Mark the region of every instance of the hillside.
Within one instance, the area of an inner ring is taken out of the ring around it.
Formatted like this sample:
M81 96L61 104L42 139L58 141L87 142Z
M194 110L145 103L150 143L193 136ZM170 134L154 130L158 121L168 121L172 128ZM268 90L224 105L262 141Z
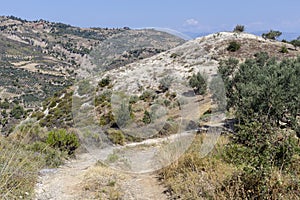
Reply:
M28 185L23 190L16 186L12 193L10 187L0 186L5 195L14 199L16 195L33 197L36 191L36 199L61 198L73 199L82 197L128 199L158 198L189 199L202 198L231 197L230 185L235 183L237 188L249 182L239 182L239 177L257 179L251 170L243 171L247 167L268 166L266 172L278 172L278 177L289 177L273 165L273 160L251 163L256 155L256 141L260 142L257 148L268 148L267 152L260 150L272 158L272 152L276 152L275 159L291 159L289 169L293 169L299 160L294 150L298 142L292 122L297 125L298 107L294 102L297 97L296 81L299 74L298 60L280 61L300 56L300 49L289 44L244 33L220 32L188 41L184 41L166 33L153 30L142 30L95 28L83 29L59 23L53 23L42 20L31 22L13 17L1 17L1 60L1 115L2 131L7 135L12 132L7 138L7 143L0 143L0 149L6 152L0 158L5 163L0 180L15 184L20 180L21 186ZM244 114L256 120L249 128L238 133L248 146L244 147L239 143L233 143L232 127L225 128L227 117L239 118L233 114L243 100L251 109ZM282 75L285 81L291 76L288 89L279 88L285 99L268 93L269 81L276 88L280 84L273 78ZM273 145L265 144L270 138L261 138L252 127L270 133ZM275 108L282 111L281 115L261 111L261 116L253 111L266 105L270 112ZM257 104L256 94L268 97L272 102L262 102L252 110L252 106ZM230 87L242 97L248 95L249 99L228 98ZM286 104L295 110L290 113L276 105L285 105L288 98L292 104ZM267 129L261 128L259 122L266 113ZM292 192L296 191L298 184L286 179ZM282 118L273 123L274 132L269 127L273 115ZM228 110L227 101L240 104ZM239 75L235 80L238 85L228 84L235 76L234 72ZM163 186L159 185L156 175L158 170ZM52 167L57 167L64 162L68 163L58 169L46 169ZM250 159L248 164L240 160L232 161L240 158ZM22 170L31 172L20 176ZM290 147L292 153L284 157ZM247 80L243 69L252 80ZM223 75L218 73L223 66ZM21 156L29 154L23 161ZM251 75L251 66L255 74ZM289 70L296 73L290 75ZM252 82L248 87L247 81ZM288 119L292 116L294 121Z
M81 65L78 73L78 77L83 77L90 79L94 82L93 88L96 89L96 86L103 77L109 78L109 88L97 86L97 88L103 91L107 89L112 92L117 91L121 91L135 95L139 96L146 91L156 93L160 91L160 80L167 76L182 83L186 82L191 75L200 71L210 76L216 75L218 65L220 61L230 58L235 58L240 60L241 62L248 58L255 58L255 54L261 52L267 52L270 57L274 57L278 60L295 57L299 56L299 49L292 46L292 45L276 41L263 39L263 38L246 33L237 33L221 32L202 37L189 41L182 45L162 53L153 56L149 58L140 60L119 68L110 70L105 72L105 63L112 63L104 56L99 56L103 53L97 49L91 52L91 61L89 63L96 61L93 65ZM231 41L237 41L241 45L240 49L234 52L228 51L227 49ZM41 111L51 110L49 106L52 102L59 102L58 98L64 93L62 92L43 105L45 105ZM52 115L52 121L48 121L49 127L60 126L54 121L60 118L60 123L63 128L62 118ZM111 45L104 49L116 57L120 58L116 52L116 48ZM279 52L283 46L287 46L288 52L286 53ZM113 39L105 42L113 44L120 41ZM132 48L131 43L130 43L122 48ZM73 101L70 99L62 98L62 100ZM75 86L80 83L80 79L78 79ZM163 96L166 91L157 95ZM72 94L65 97L71 98ZM95 104L101 104L101 102L95 102ZM70 107L67 113L71 113ZM94 106L94 101L90 103Z
M58 94L45 104L40 113L34 113L38 118L39 125L51 128L65 128L70 126L81 130L83 134L88 131L90 136L82 136L82 142L92 151L103 145L111 146L111 143L123 144L133 141L139 141L149 138L161 137L200 126L220 123L221 118L214 121L212 117L200 123L198 118L204 113L215 107L210 102L211 96L188 95L193 89L188 86L188 81L192 75L200 71L210 80L217 75L217 70L220 61L233 57L243 61L247 58L255 58L255 53L265 52L279 60L299 55L299 50L288 44L276 41L268 40L246 33L238 33L221 32L187 42L179 46L148 58L137 61L115 69L107 69L99 70L107 60L96 54L99 62L94 64L90 71L83 66L83 70L74 86L75 91L70 90L66 93ZM122 111L130 113L129 124L124 124L122 120L118 120L119 110L123 106L129 105L131 109ZM226 47L233 41L240 43L241 48L235 52L228 51ZM147 116L150 112L152 122L148 125L145 121ZM285 46L289 49L287 53L280 53L281 46ZM115 139L109 134L119 134L121 138ZM164 89L161 85L169 81L170 85ZM115 39L105 41L114 45ZM113 47L109 46L110 52L116 52Z
M63 105L65 100L73 101L72 107L66 113L72 113L74 121L70 126L75 127L84 147L94 159L119 171L118 175L124 175L123 171L137 173L136 177L140 180L145 179L140 184L142 191L152 189L156 192L164 189L147 185L146 180L153 180L153 174L145 172L152 172L164 167L160 172L162 178L167 187L165 197L175 198L179 197L188 198L208 197L219 187L219 181L226 181L227 176L231 175L238 169L224 161L222 151L226 152L225 145L231 140L225 136L220 136L221 130L208 128L208 134L195 135L195 129L206 126L219 128L223 124L225 117L225 108L218 108L210 93L202 95L195 95L192 88L188 84L188 80L199 71L210 81L217 76L217 72L220 62L229 58L236 58L242 63L246 58L256 59L255 53L266 52L278 61L289 58L295 58L300 54L299 49L285 43L265 39L246 33L238 33L221 32L192 40L174 48L147 58L116 68L110 69L102 68L107 59L100 59L90 68L84 68L73 88L74 93L59 94L46 104L42 112L46 114L38 121L47 124L48 128L60 127L62 123L54 113ZM47 190L45 194L50 195L57 191L62 194L69 194L79 187L83 192L81 184L57 188L57 177L63 176L68 180L72 173L67 169L62 169L55 174L50 172L41 177L44 184L38 187L38 191ZM112 187L120 198L125 198L135 186L131 185L128 189L128 179L124 177L114 179L117 184ZM232 52L227 49L231 41L236 41L241 45L239 50ZM92 169L76 173L77 183L84 174L94 173ZM78 192L72 195L94 195L95 190L89 189L83 193ZM288 48L288 53L279 52L284 45ZM96 180L89 178L89 187L96 186L92 182ZM97 180L104 181L104 176L98 176ZM56 108L50 108L51 101L53 105L57 104ZM115 40L107 40L108 43L114 44ZM98 171L103 172L102 167L96 167ZM213 153L203 159L212 149ZM48 181L52 176L56 181ZM116 51L110 46L111 52ZM109 193L103 192L104 197ZM218 195L223 194L219 190ZM150 194L144 193L145 197ZM133 195L132 199L138 197Z
M248 58L254 58L256 53L263 52L267 52L270 57L274 57L278 60L298 56L300 51L292 45L276 41L263 39L263 38L246 33L236 33L222 32L191 40L180 46L145 59L139 60L130 64L114 69L114 64L111 71L104 67L109 63L118 64L118 62L123 63L128 61L122 61L124 48L133 49L132 43L128 42L122 47L119 53L120 40L114 38L107 40L103 43L105 48L97 48L91 52L90 57L86 62L95 64L83 65L79 66L78 77L83 77L94 82L91 87L98 90L99 93L86 96L92 101L95 97L96 102L90 102L91 106L96 106L99 113L98 117L104 119L108 117L111 110L105 104L111 104L110 99L107 99L107 103L101 101L105 100L105 95L101 97L101 93L105 92L108 96L117 91L127 93L133 96L140 96L143 92L155 94L161 98L166 98L166 91L160 92L160 81L167 76L175 82L185 85L191 75L200 71L210 76L215 76L220 61L224 60L230 57L236 58L242 61ZM59 93L43 104L43 108L35 113L34 116L38 115L38 119L41 125L51 128L56 127L65 127L65 123L63 123L66 119L70 120L71 112L72 90L68 90L67 95L63 92ZM242 45L240 49L234 52L228 51L227 48L231 41L236 41ZM101 86L96 86L101 79L105 80L103 76L110 80L107 85ZM280 50L285 45L289 52L281 54ZM75 86L86 83L78 79ZM94 90L88 89L78 96L84 96L85 93ZM180 98L178 97L168 101L175 103ZM118 61L117 63L106 59L111 57ZM103 56L103 52L109 54L114 56ZM176 92L177 88L173 88L174 91L170 90L169 93ZM149 44L138 43L141 47ZM64 110L59 114L55 110ZM72 97L76 98L77 94ZM56 104L55 108L51 108ZM41 112L45 114L38 114Z
M126 40L133 40L138 34L141 40L147 40L150 45L141 49L140 47L132 48L122 60L118 57L113 58L107 67L118 67L136 60L145 58L174 47L185 42L181 39L173 36L169 34L153 30L131 30L127 27L123 28L110 29L106 28L80 28L60 23L55 23L42 20L36 21L28 21L13 17L0 17L0 62L1 66L0 71L1 77L0 84L1 104L11 104L8 106L1 106L1 112L10 113L13 108L19 103L22 107L22 113L16 117L8 118L2 115L1 120L2 133L7 134L11 129L13 124L21 118L24 118L34 110L41 106L42 101L58 92L72 85L78 69L89 57L90 52L111 36L126 37Z

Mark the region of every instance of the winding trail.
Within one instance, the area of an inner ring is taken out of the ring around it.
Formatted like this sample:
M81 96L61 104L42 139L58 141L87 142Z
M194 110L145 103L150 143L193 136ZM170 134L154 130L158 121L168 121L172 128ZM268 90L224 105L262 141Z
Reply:
M139 151L141 146L145 149L149 149L155 145L163 143L167 141L181 140L185 137L189 136L193 137L195 132L183 132L185 133L176 134L165 138L149 139L141 142L131 143L121 147L119 146L115 146L103 149L96 153L84 153L77 156L77 159L71 160L57 169L44 169L40 171L39 179L35 190L36 200L62 200L93 199L92 197L84 196L80 190L84 187L83 182L84 184L85 175L91 167L95 166L98 160L102 160L113 152L114 150L138 148L133 152ZM166 190L159 182L155 173L128 173L118 170L114 172L116 173L124 175L125 179L121 181L120 186L123 192L122 197L127 200L164 200L168 198L164 192Z
M36 200L61 200L94 199L87 196L85 196L80 192L81 184L89 167L93 166L97 162L93 156L88 153L78 155L78 159L71 161L57 169L46 170L42 170L40 176L39 181L36 187ZM126 179L121 186L123 191L125 191L123 198L126 199L137 199L144 200L161 199L161 200L168 199L164 193L165 187L161 186L154 174L127 174Z

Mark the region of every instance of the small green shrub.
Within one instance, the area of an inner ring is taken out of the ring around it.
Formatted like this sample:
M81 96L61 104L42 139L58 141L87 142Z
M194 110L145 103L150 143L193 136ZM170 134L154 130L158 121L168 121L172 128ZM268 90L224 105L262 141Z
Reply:
M109 85L111 81L109 77L104 77L106 78L101 79L99 83L98 82L98 86L103 87L108 86Z
M234 32L244 32L245 28L244 25L236 25L235 29L234 27Z
M38 120L42 119L45 115L43 112L39 111L32 113L31 117L33 118L37 118L37 120Z
M109 139L115 144L124 145L125 141L125 137L121 130L113 129L109 129L105 132L107 133Z
M60 150L50 147L46 143L39 141L37 141L28 146L27 149L40 154L44 159L45 165L48 167L57 167L63 164L64 160L67 156L66 153L60 151Z
M112 93L110 90L105 90L107 91L104 91L100 94L95 97L95 105L96 107L103 104L105 102L110 102L110 100Z
M241 45L241 44L235 41L231 41L229 44L229 46L227 48L228 51L233 52L234 52L240 49Z
M24 109L21 105L14 105L14 106L10 113L11 117L14 117L16 119L20 119L24 117L26 113Z
M288 50L286 46L283 46L281 47L279 52L282 53L288 53Z
M10 105L7 99L6 99L2 102L0 102L0 108L3 109L9 109Z
M174 53L173 52L170 56L170 58L174 58L174 59L179 56L178 54Z
M153 99L155 95L154 95L152 91L148 90L145 91L141 94L143 95L140 95L139 99L144 101L148 101Z
M129 103L130 104L134 104L138 102L139 98L137 95L132 95L134 96L130 96Z
M271 30L267 33L263 33L262 36L262 37L266 39L277 40L275 39L282 35L282 32L278 31Z
M171 103L172 102L167 99L166 98L163 102L163 103L166 107L170 106Z
M164 92L167 92L165 91L169 90L170 86L171 86L173 81L173 77L169 76L167 76L163 78L158 82L160 83L159 88L160 89Z
M2 117L4 118L8 117L8 115L6 111L7 110L2 110L1 113Z
M145 123L143 124L150 124L151 122L151 116L149 112L145 110L144 113L143 119L141 120Z
M109 112L108 113L101 116L100 119L100 126L104 126L110 124L115 123L115 119L114 116L111 111Z
M49 132L46 141L47 144L52 147L57 148L62 151L65 151L70 155L74 154L74 152L80 145L78 137L73 133L69 133L64 129L57 129L59 130L54 130Z
M189 80L189 84L194 90L196 94L200 94L201 95L205 94L207 87L207 86L206 82L204 78L199 71L197 74L193 74L192 76Z

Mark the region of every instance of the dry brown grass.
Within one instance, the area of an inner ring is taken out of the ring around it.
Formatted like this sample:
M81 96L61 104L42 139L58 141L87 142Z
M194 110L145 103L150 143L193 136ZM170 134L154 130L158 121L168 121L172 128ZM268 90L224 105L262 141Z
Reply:
M30 199L33 197L34 187L36 182L39 169L44 164L42 159L39 155L35 155L34 152L26 150L21 144L15 141L9 141L5 138L1 137L0 140L0 195L0 199Z
M255 178L255 174L244 174L243 169L244 165L237 165L231 164L225 161L223 151L225 151L226 144L230 141L228 137L221 135L214 149L208 156L202 158L199 150L206 135L197 135L196 139L188 151L176 162L165 168L160 171L160 176L164 184L167 186L169 195L174 199L230 199L234 200L239 199L252 199L249 195L252 191L244 191L248 186L247 184L259 182L260 177L258 177L254 180L250 180ZM300 193L299 182L300 172L299 168L300 160L300 156L295 156L288 172L275 167L272 168L269 178L263 187L265 187L267 192L263 199L300 199Z
M170 194L173 198L190 199L198 199L215 198L216 195L215 192L216 187L219 187L222 182L236 170L233 166L229 164L224 162L220 157L221 152L224 145L228 142L228 138L224 136L220 136L217 146L211 154L201 159L200 148L205 135L198 135L189 150L176 162L165 168L161 170L160 174L162 179L164 183L169 189Z
M123 195L123 192L121 188L121 184L120 183L125 180L126 176L105 166L100 163L97 163L96 165L88 169L84 176L83 183L80 184L79 189L82 198L85 199L108 199L113 200L122 199Z

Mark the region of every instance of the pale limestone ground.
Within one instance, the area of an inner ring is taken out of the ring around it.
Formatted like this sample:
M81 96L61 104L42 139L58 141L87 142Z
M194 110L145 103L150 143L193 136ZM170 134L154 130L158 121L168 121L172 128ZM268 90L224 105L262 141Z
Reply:
M89 179L89 174L93 172L93 169L97 161L96 157L89 153L86 153L79 155L77 159L69 161L69 162L57 169L45 169L40 172L39 180L36 186L36 200L59 200L94 199L94 190L86 191L85 187ZM142 174L134 173L127 173L123 171L114 170L107 167L98 167L97 173L93 175L92 179L96 182L99 182L109 176L114 178L119 186L119 191L122 199L143 200L161 199L162 200L167 199L167 196L163 193L165 189L159 182L154 173L146 173ZM102 152L101 156L104 156L110 152L108 149L107 152ZM152 140L148 143L156 142Z

